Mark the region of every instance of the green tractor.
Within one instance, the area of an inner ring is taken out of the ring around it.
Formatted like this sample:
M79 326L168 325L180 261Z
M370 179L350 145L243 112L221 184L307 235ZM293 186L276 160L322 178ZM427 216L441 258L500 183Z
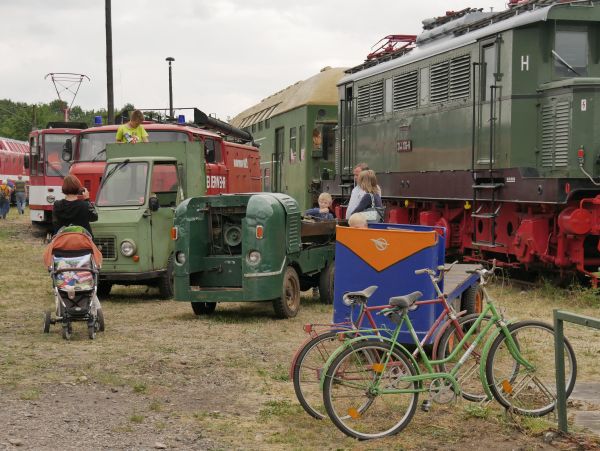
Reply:
M276 316L280 318L290 318L296 316L300 307L300 292L318 286L322 302L333 303L334 246L336 221L315 222L302 220L298 203L289 196L277 193L260 193L256 194L244 194L203 196L187 199L176 208L172 237L175 241L174 276L175 300L190 302L194 311L198 315L213 313L218 302L272 301Z

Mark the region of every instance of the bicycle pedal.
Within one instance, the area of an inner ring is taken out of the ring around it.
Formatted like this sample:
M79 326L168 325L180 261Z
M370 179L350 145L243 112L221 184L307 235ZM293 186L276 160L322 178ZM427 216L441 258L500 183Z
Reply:
M431 409L432 404L430 400L426 399L428 400L424 400L421 405L421 410L424 412L429 412Z

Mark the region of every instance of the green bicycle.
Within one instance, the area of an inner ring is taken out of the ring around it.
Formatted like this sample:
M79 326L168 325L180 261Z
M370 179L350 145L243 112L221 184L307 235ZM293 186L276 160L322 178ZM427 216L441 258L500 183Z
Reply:
M409 424L416 410L419 394L428 392L431 401L445 403L455 400L461 391L458 373L481 343L485 343L480 357L479 376L488 400L495 399L506 408L523 415L538 416L547 414L555 408L556 396L554 349L554 331L551 325L537 321L525 321L507 324L485 289L486 279L494 270L479 269L479 273L485 306L479 315L463 325L468 328L461 340L439 359L430 360L419 341L408 314L421 294L417 292L404 296L393 297L389 299L390 308L382 312L397 325L391 338L372 335L349 339L330 356L323 369L322 384L324 405L329 416L336 426L347 435L362 440L378 438L398 433ZM572 391L575 383L577 366L574 352L569 342L565 339L565 376L567 397ZM421 365L397 339L404 323L418 349ZM415 272L431 274L433 270L425 269ZM442 371L448 365L451 369Z

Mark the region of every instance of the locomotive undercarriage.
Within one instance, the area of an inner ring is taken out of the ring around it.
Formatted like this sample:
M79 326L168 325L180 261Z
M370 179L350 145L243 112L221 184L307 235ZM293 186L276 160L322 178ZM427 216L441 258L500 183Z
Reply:
M482 181L501 185L492 198L492 193L479 193L474 205L472 187L483 180L473 180L471 171L449 171L414 173L378 174L386 210L387 221L393 223L406 223L445 227L447 231L446 245L448 254L462 255L464 260L479 261L499 260L505 265L528 270L557 270L563 278L576 272L589 278L592 285L597 287L600 274L600 192L581 179L556 179L536 177L523 177L523 174L533 175L532 171L513 169L495 172L493 180ZM445 198L438 198L441 192Z

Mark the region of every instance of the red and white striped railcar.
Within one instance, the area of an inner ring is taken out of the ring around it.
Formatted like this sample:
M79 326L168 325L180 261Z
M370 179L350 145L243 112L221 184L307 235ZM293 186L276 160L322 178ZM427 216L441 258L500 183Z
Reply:
M15 181L20 174L24 180L28 180L28 173L26 169L25 161L28 155L28 143L23 141L0 137L0 180L6 180Z
M62 180L69 172L69 164L62 159L63 146L68 139L74 140L83 128L86 128L86 124L78 123L61 122L59 123L50 123L46 129L32 131L29 136L29 169L30 179L29 198L30 216L33 224L45 227L51 227L52 211L54 201L64 198L62 191Z

